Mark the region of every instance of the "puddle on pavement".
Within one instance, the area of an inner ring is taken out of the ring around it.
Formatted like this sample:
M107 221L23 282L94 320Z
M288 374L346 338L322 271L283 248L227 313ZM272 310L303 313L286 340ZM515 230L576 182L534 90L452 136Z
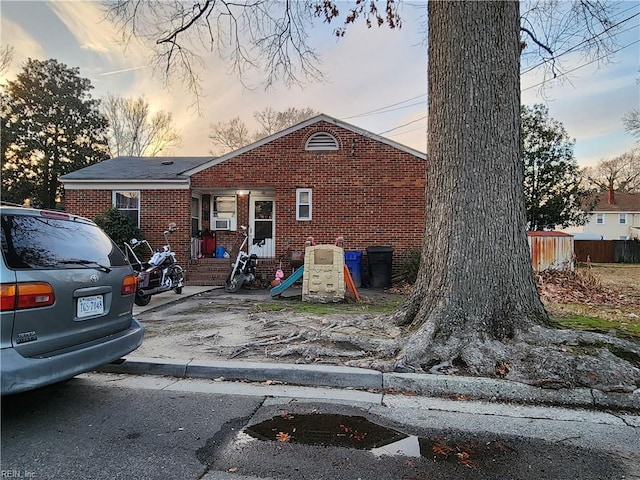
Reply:
M331 414L292 414L285 412L280 415L246 428L237 439L238 444L258 440L310 445L343 447L369 451L377 456L392 456L423 457L439 461L452 461L470 467L474 467L479 457L492 457L501 456L516 451L500 440L480 441L476 439L465 441L436 435L431 438L413 436L376 424L361 416L354 416Z

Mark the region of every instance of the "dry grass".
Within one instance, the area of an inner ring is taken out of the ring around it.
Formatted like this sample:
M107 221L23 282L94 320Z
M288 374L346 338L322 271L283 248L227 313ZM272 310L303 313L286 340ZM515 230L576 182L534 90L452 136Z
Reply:
M545 272L537 278L541 297L549 314L565 326L576 326L603 331L614 330L640 338L640 265L633 264L598 264L590 266L581 265L573 272Z

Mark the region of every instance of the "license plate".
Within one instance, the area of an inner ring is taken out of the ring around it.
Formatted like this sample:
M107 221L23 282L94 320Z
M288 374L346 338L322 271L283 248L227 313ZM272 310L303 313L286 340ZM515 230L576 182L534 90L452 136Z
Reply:
M91 316L103 314L104 312L103 295L98 295L96 296L92 296L82 297L78 299L77 308L77 318L83 318Z

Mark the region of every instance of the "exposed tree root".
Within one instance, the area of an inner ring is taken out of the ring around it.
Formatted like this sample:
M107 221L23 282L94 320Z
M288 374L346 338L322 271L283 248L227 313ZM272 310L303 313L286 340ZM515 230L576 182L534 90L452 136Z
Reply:
M635 342L590 332L553 329L537 326L519 332L510 340L496 341L476 332L453 335L446 341L433 341L433 337L425 340L423 329L415 334L404 347L397 358L397 370L404 371L409 366L418 372L446 373L503 378L545 388L587 387L604 391L631 392L640 387L640 346Z
M357 360L369 364L382 357L392 358L399 348L397 341L402 331L397 328L388 329L384 317L367 314L345 316L328 322L322 317L307 317L299 323L291 320L286 313L272 313L267 320L257 316L252 319L261 325L261 330L278 332L247 343L214 347L210 349L227 353L228 358L236 358L240 356L261 356L275 358L298 357L301 362L315 363L322 361L343 364Z
M636 342L591 332L559 329L535 326L515 331L513 337L497 340L484 333L482 320L476 329L453 325L450 318L439 320L447 323L447 329L439 328L433 318L419 326L396 327L393 322L406 312L399 311L391 315L351 314L329 320L325 317L292 317L287 313L270 313L268 317L255 316L253 324L262 334L249 343L210 347L232 358L243 356L280 359L287 358L303 363L329 363L388 371L480 376L506 379L546 388L585 387L614 392L630 392L640 387L640 345Z

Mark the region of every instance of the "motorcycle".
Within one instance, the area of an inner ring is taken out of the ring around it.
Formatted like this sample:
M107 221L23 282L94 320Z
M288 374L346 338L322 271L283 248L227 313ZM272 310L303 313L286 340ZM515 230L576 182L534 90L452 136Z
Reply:
M177 294L182 294L184 279L184 270L177 262L175 254L171 249L168 236L176 230L176 225L172 222L164 232L165 244L161 251L154 251L147 240L138 240L134 238L125 244L125 252L129 261L137 275L138 283L134 303L139 306L146 306L150 301L152 295L172 290Z
M253 245L249 249L247 254L243 250L248 240L248 235L246 232L246 227L242 226L244 238L239 250L231 272L225 283L225 290L230 293L237 292L243 285L252 283L256 278L256 270L258 257L254 250L261 247L266 243L265 239L255 240Z

